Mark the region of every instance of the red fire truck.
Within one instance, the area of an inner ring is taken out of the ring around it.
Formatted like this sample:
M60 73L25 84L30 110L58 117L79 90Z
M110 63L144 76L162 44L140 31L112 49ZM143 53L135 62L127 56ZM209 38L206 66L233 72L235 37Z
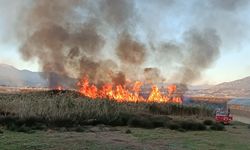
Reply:
M233 116L230 114L230 110L226 111L228 112L224 111L218 110L220 111L216 111L215 120L217 122L225 124L231 124L229 123L233 120Z

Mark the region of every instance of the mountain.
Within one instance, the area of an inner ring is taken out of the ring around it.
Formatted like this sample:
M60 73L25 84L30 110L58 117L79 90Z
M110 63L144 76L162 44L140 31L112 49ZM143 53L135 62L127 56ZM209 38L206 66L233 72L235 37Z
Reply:
M0 64L0 86L20 87L51 87L62 86L67 88L71 88L75 86L77 80L66 76L61 75L51 72L47 78L47 79L45 79L42 72L34 72L27 70L20 70L10 65L4 64ZM49 83L48 84L48 78L51 82Z
M217 85L212 88L221 89L226 89L224 90L228 89L235 90L245 89L250 90L250 75L249 77L245 77L245 78L229 82L225 82Z
M250 75L249 77L245 77L245 78L233 81L221 83L217 85L209 86L205 89L200 88L192 89L187 92L187 95L198 96L205 96L224 97L250 97Z
M245 77L245 78L229 82L225 82L217 85L212 88L212 90L217 91L219 93L224 93L226 95L234 97L250 97L250 75L249 77Z
M16 68L12 66L5 64L0 64L0 85L5 86L24 87L24 86L35 87L43 87L47 86L47 83L45 79L41 76L43 74L40 72L34 72L27 70L19 70Z

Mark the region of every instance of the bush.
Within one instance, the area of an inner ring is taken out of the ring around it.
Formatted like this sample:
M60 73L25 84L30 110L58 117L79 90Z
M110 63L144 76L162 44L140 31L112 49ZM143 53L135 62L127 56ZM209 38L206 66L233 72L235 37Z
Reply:
M150 119L152 122L154 127L163 127L167 126L167 125L171 120L172 118L167 117L169 116L163 115L159 115L157 116L151 116Z
M179 124L181 124L181 128L182 128L188 131L189 130L193 131L206 130L206 126L201 123L192 121L183 121Z
M168 124L167 127L172 130L179 130L180 129L180 125L179 124L175 122L172 122Z
M56 127L73 127L76 123L77 125L76 121L69 119L55 119L57 120L53 120L49 122L49 125L53 127L55 126Z
M116 119L109 121L108 125L115 126L124 126L128 125L128 121L132 118L137 116L136 115L129 113L120 113Z
M248 125L248 129L250 129L250 125Z
M171 129L172 130L177 130L182 132L187 131L200 131L205 130L207 129L205 125L201 123L192 121L174 121L176 122L171 121L167 126L167 128Z
M176 130L180 132L185 132L187 130L180 128Z
M148 118L141 116L137 116L135 117L134 117L130 119L129 118L128 125L128 126L132 127L136 127L149 128L154 128L153 122Z
M208 125L209 126L214 124L214 121L210 120L204 120L203 124L206 125Z
M76 126L78 127L72 128L68 131L82 132L84 132L86 129L85 128L81 126Z
M32 131L31 128L28 127L24 125L20 126L22 127L17 128L17 132L19 132L30 133Z
M18 117L10 116L5 116L7 117L1 116L0 119L0 124L3 125L9 126L13 124L17 124L16 123L18 119Z
M210 127L211 130L221 131L225 129L224 125L220 123L216 123L211 126Z
M206 127L206 126L201 123L200 124L199 122L198 127L197 129L200 131L208 129Z
M7 129L12 131L19 132L29 133L33 133L33 130L29 127L25 126L27 125L18 126L14 124L10 124L12 125L7 126Z
M13 131L17 131L17 129L18 127L13 123L7 125L7 130Z

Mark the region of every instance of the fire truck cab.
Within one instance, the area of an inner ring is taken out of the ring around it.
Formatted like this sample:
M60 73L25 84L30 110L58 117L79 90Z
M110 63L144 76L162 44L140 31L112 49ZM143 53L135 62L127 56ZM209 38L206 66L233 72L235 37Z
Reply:
M224 111L218 110L220 111L216 111L215 117L215 121L220 123L227 124L231 124L229 123L233 120L233 116L230 114L230 110L226 111L228 112Z

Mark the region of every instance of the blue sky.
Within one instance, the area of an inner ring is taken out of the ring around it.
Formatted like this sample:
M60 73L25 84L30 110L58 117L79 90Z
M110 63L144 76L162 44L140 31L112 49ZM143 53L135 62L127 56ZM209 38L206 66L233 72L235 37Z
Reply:
M245 6L235 6L236 8L232 7L233 10L223 10L223 8L215 6L211 7L210 5L201 4L194 0L190 2L196 2L197 6L180 1L172 6L169 6L160 11L156 8L160 6L154 6L151 10L151 6L144 3L138 6L142 14L142 19L145 15L145 18L151 15L152 19L147 20L143 23L147 24L153 22L159 18L162 20L154 26L148 25L149 30L154 30L154 27L159 31L155 32L155 36L161 36L161 39L172 39L179 40L179 35L187 28L191 26L207 26L215 28L218 32L221 38L222 42L220 49L220 57L207 69L202 73L202 77L194 84L212 84L239 79L250 75L250 31L248 28L250 25L250 11L249 3ZM0 63L4 63L12 65L20 69L26 69L34 71L40 71L36 60L30 61L24 61L18 51L20 44L15 35L15 26L19 20L18 15L19 11L22 11L21 7L23 4L14 3L9 3L3 0L0 0ZM6 13L8 9L13 9L13 11ZM151 11L149 12L143 10L147 8ZM139 4L144 1L138 0Z

